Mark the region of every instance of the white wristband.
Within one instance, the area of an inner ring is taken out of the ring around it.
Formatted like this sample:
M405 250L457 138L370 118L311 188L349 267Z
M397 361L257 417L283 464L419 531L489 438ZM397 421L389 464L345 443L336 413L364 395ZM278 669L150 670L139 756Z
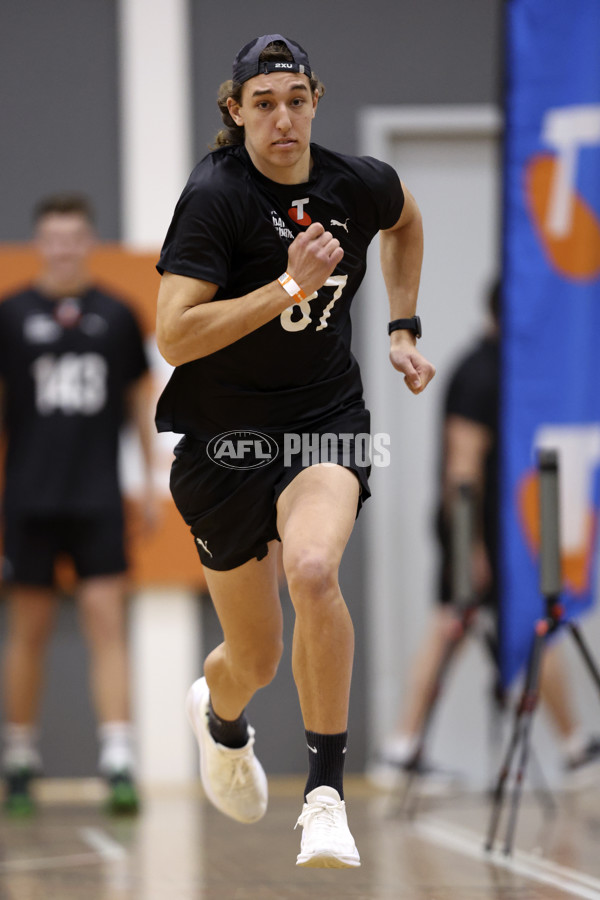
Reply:
M306 299L306 295L293 278L285 271L277 280L288 294L298 303Z

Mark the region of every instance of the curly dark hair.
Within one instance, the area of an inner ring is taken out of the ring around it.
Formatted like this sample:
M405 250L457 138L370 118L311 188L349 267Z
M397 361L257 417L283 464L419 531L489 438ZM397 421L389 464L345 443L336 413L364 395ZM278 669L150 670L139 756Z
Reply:
M244 127L236 124L230 114L227 105L228 98L234 99L236 103L240 104L243 85L230 79L221 84L217 98L217 102L225 128L220 130L217 134L212 149L229 145L242 145L244 141ZM260 55L260 62L279 61L293 62L293 57L286 44L280 41L276 41L269 44ZM326 89L314 72L310 79L310 89L313 94L317 91L319 99L323 97Z

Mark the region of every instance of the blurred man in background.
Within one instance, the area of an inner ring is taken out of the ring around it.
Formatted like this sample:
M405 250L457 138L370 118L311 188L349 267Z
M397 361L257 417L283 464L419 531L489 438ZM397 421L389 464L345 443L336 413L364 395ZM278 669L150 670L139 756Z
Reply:
M406 700L395 728L383 744L379 759L369 770L373 781L383 787L394 787L416 764L426 790L435 794L458 784L456 775L434 767L424 759L416 760L421 734L440 667L447 647L460 621L460 612L453 603L452 540L452 506L460 485L469 486L473 499L472 584L474 602L491 612L495 624L499 602L497 553L499 525L498 465L498 430L500 363L500 319L501 287L497 282L490 291L488 301L488 322L484 333L458 362L449 380L444 403L441 469L441 494L437 517L437 531L440 544L440 572L437 607L432 616L426 635L410 672ZM540 695L559 739L563 758L565 787L577 787L600 774L600 739L587 735L579 723L569 685L569 675L562 643L555 640L545 649L540 685Z
M77 597L82 626L90 650L92 694L99 723L99 770L109 787L109 807L114 811L136 811L138 803L128 692L128 662L125 613L126 563L122 501L118 475L118 442L121 425L128 419L137 432L143 453L145 518L153 518L154 505L151 473L152 431L147 359L139 325L128 306L93 285L87 263L95 245L94 214L86 197L68 194L42 199L34 213L34 243L43 264L37 282L0 302L0 394L7 447L3 509L4 546L3 579L8 588L8 626L3 655L3 695L4 719L2 764L6 787L5 806L15 813L33 810L30 780L41 772L41 759L36 743L36 723L40 704L45 653L58 605L55 563L64 556L71 559L77 578Z

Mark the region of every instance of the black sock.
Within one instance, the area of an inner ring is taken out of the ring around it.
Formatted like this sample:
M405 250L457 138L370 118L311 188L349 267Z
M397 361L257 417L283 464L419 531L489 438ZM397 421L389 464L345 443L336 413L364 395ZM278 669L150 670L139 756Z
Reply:
M336 734L320 734L306 730L305 733L308 747L309 767L308 779L305 788L305 797L315 788L323 785L331 787L338 791L341 800L344 800L343 787L343 774L347 741L347 732Z
M220 718L215 712L212 705L212 701L209 698L209 731L214 740L224 746L232 749L244 747L248 740L248 724L244 710L236 720L225 720Z

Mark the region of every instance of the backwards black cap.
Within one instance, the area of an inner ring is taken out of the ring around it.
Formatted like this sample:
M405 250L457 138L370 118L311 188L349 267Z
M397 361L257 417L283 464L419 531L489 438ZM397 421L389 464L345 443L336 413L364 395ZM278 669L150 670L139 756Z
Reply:
M272 72L296 72L307 75L310 79L312 74L311 69L306 51L297 43L278 34L260 36L244 46L238 53L233 63L232 79L240 85L256 75ZM267 46L276 41L283 42L291 53L293 61L277 61L259 62L260 55Z

